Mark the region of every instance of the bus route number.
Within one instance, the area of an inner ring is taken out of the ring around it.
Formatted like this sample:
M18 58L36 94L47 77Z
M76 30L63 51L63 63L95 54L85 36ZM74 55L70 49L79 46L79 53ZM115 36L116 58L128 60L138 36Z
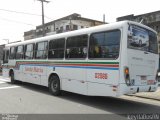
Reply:
M98 79L108 79L108 74L106 73L95 73L95 78Z

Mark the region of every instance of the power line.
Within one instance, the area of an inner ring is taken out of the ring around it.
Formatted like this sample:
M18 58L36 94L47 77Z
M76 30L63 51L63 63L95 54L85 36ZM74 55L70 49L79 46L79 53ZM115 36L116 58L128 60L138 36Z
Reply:
M12 22L20 24L23 24L36 27L37 26L29 23L26 23L18 21L13 20L0 17L0 19L5 21Z
M0 11L10 12L19 14L23 14L35 16L41 17L42 15L32 13L22 12L12 10L2 9L0 7ZM53 19L46 16L43 16L46 18L51 20Z
M23 12L16 11L12 10L2 9L0 9L2 11L10 12L22 14L32 15L37 16L42 16L40 15L31 13Z

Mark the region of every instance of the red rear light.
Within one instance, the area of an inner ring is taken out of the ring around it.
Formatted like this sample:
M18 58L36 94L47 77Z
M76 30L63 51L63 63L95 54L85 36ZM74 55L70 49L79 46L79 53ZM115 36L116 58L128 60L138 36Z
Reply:
M129 74L129 69L127 68L125 68L125 74Z
M124 69L124 76L126 84L129 86L131 85L130 80L129 69L130 68L126 67Z

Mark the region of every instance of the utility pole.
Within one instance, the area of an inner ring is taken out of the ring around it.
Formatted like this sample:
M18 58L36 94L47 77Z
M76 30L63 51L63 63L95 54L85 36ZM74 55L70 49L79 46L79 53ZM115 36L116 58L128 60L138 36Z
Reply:
M72 18L70 16L69 21L70 21L69 26L70 32L72 29L72 24L71 20Z
M49 3L51 1L43 0L38 0L36 1L40 1L42 5L42 35L45 36L45 27L44 14L44 2Z

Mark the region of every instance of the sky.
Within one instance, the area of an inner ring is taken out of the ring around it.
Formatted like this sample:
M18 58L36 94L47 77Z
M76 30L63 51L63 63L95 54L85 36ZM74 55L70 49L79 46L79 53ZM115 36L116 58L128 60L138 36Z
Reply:
M160 10L159 6L160 2L159 0L48 0L51 1L48 3L44 3L45 21L45 22L49 22L71 14L76 13L81 14L81 16L87 18L96 20L103 21L103 14L105 14L106 19L105 17L106 22L110 23L112 22L116 22L116 18L119 17L132 14L137 15L138 15L151 12L158 11ZM10 42L22 40L23 42L23 36L25 31L28 31L35 28L42 23L41 14L41 5L40 1L36 0L1 0L0 7L0 44L6 44L9 39L9 43ZM30 13L28 14L25 13Z

